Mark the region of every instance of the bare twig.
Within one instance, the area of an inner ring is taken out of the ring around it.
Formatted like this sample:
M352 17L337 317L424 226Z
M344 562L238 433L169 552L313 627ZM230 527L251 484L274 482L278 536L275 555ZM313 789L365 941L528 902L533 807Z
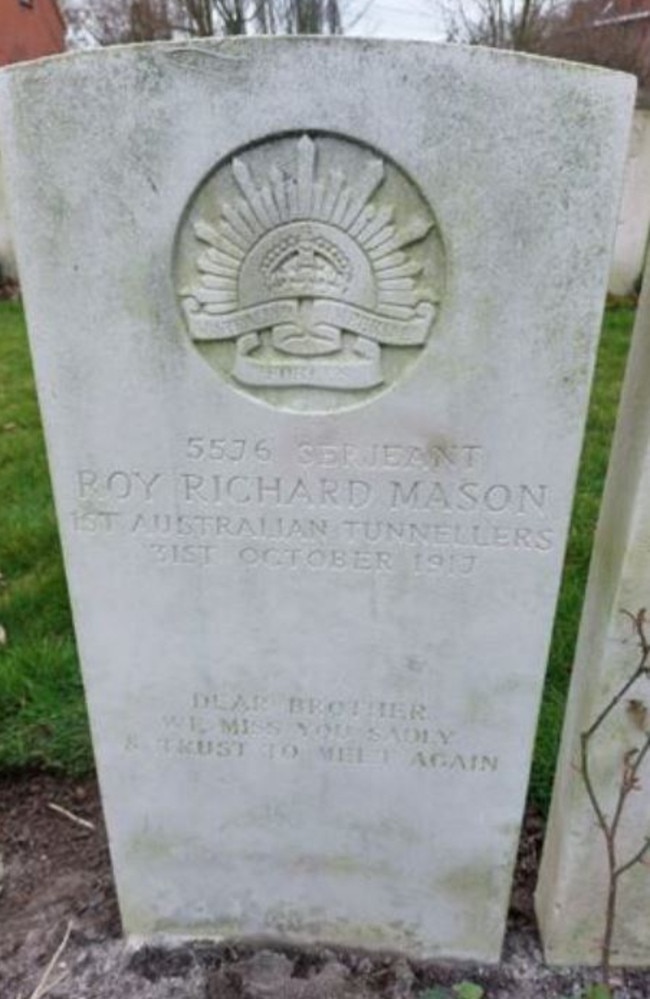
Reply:
M63 816L82 827L91 831L95 831L95 825L88 820L83 819L63 807L52 802L48 802L48 806L50 809Z
M645 730L644 725L647 712L642 701L628 701L628 708L645 737L642 747L629 749L624 755L621 777L614 811L611 820L607 816L599 798L592 778L590 766L590 746L592 740L612 712L641 677L650 675L650 641L646 633L646 611L643 607L635 615L626 610L621 611L631 620L638 643L640 659L635 670L614 694L592 723L580 736L580 773L594 814L605 843L607 859L608 878L604 933L601 948L601 971L603 983L608 987L611 980L611 961L613 936L617 910L619 878L637 864L643 863L650 850L650 837L646 837L642 846L626 861L619 861L617 837L627 801L630 794L639 788L639 772L650 750L650 731Z
M30 999L41 999L57 985L61 982L67 973L65 971L52 981L51 976L65 949L68 943L72 928L72 923L69 921L63 939L48 964L39 982L29 998Z

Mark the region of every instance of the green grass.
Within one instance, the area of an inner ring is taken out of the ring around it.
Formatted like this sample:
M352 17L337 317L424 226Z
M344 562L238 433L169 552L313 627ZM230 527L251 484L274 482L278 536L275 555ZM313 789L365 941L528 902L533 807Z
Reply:
M8 635L7 645L0 649L0 770L36 766L78 775L92 768L92 755L47 471L39 416L35 397L21 308L13 303L0 303L0 494L4 499L0 540L0 621ZM633 318L631 308L608 311L600 350L552 650L548 681L541 716L531 786L532 798L545 810L548 802L589 558Z
M594 536L634 317L634 311L629 308L609 309L606 314L597 361L562 581L553 635L546 685L540 716L530 786L531 798L545 813L548 809L570 675Z
M6 644L0 650L0 770L39 767L78 775L92 769L92 754L66 587L53 508L42 433L24 327L22 310L18 304L2 302L0 306L0 493L2 500L2 530L0 534L0 622L6 633Z

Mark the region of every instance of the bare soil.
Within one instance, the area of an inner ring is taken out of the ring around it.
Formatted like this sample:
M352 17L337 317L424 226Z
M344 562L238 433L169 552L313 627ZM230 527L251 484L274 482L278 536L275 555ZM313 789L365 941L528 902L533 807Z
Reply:
M69 939L48 980L50 999L265 999L413 999L433 988L469 980L484 987L486 999L563 999L579 995L583 986L594 979L594 972L550 970L544 967L533 918L532 895L543 831L540 817L529 812L522 839L503 960L499 967L409 962L402 957L323 947L256 947L236 941L226 944L199 943L167 949L157 947L129 948L122 940L99 797L95 780L75 781L39 774L0 780L0 991L1 999L30 999L70 925ZM620 973L617 990L618 999L649 999L650 973ZM91 830L51 807L53 803L94 826Z

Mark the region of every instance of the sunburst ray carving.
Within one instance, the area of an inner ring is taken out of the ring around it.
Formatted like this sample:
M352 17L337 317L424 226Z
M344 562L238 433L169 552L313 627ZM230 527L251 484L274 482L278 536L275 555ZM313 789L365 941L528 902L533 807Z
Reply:
M297 142L296 165L292 175L285 174L276 163L271 165L266 178L260 183L242 157L232 158L232 173L242 196L222 205L217 227L200 220L194 223L196 239L209 246L196 261L202 284L193 293L206 311L213 314L224 314L236 308L238 300L237 278L242 262L262 236L281 226L300 221L316 221L343 230L357 243L369 259L376 285L376 304L379 312L397 318L406 318L419 301L415 279L421 274L421 265L409 259L405 247L424 239L433 222L418 217L397 226L393 206L387 205L377 208L369 201L384 181L385 167L381 159L369 156L355 184L348 184L342 170L332 169L318 177L316 143L305 134Z

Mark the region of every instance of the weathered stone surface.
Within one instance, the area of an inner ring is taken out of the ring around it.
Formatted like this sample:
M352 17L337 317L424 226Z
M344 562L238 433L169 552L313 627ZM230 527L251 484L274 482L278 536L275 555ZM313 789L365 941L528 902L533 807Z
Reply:
M9 220L6 203L2 170L2 162L0 157L0 281L11 279L15 279L17 275Z
M636 760L648 741L647 701L650 690L647 674L622 690L642 663L641 634L650 639L649 624L641 622L640 632L631 619L650 606L650 401L647 393L650 376L650 271L646 269L644 289L639 305L592 559L573 671L573 677L537 894L537 909L547 960L560 964L599 964L605 935L609 874L606 841L586 792L580 740L621 690L623 695L588 741L587 770L599 808L610 831L615 821L617 830L611 840L615 868L620 868L639 852L650 833L650 784L646 757ZM650 965L648 914L650 902L650 868L640 862L619 876L613 940L612 962L624 965ZM630 785L630 793L621 796L624 781Z
M52 61L4 75L0 95L6 170L79 642L125 929L131 934L258 935L401 948L412 954L498 959L615 220L634 83L620 75L489 52L426 45L307 40L255 40L118 50Z
M624 183L608 287L611 294L624 296L634 292L642 276L650 226L650 107L637 107L634 113L624 177Z

